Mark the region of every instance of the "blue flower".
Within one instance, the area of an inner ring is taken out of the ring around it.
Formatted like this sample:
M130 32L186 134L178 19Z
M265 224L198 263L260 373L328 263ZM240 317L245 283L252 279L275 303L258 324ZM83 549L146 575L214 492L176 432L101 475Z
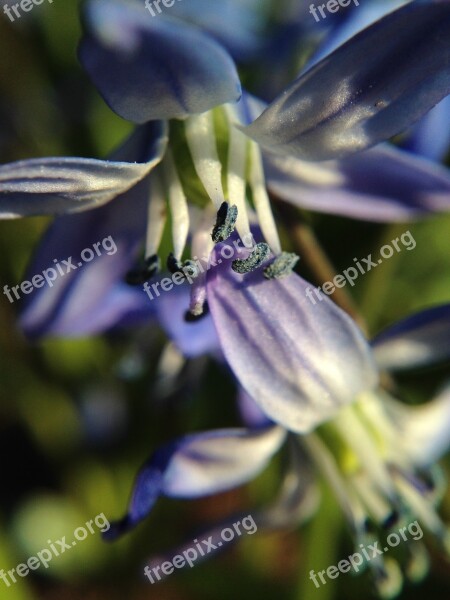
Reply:
M413 407L402 404L381 388L360 394L352 405L343 408L330 420L313 431L297 436L290 434L290 464L279 496L272 505L252 512L259 530L295 526L309 516L317 503L317 489L311 476L314 468L323 476L334 493L346 517L357 551L364 546L416 520L434 536L445 552L450 553L450 534L436 512L443 490L442 476L435 463L450 446L450 388L447 384L428 405ZM123 534L149 515L158 497L197 498L228 490L249 480L262 471L287 438L287 431L270 421L247 394L241 390L240 398L241 414L248 429L221 430L192 434L162 447L151 456L138 475L126 516L113 524L105 537L112 540ZM380 357L380 367L389 368L389 353L393 346L403 348L401 368L412 368L450 357L450 347L442 343L448 336L450 306L446 305L421 312L390 328L374 341L376 355ZM402 585L402 574L396 560L380 555L368 563L380 595L391 599L399 593ZM408 579L417 580L425 575L428 562L425 547L415 542L414 547L406 545L403 570ZM429 350L417 353L418 346Z
M352 155L398 132L424 113L448 91L449 80L442 54L449 51L446 31L450 26L450 6L438 2L410 4L365 30L297 80L254 120L255 101L246 96L234 106L242 91L233 60L221 45L197 28L170 17L151 18L139 3L119 0L93 0L86 5L86 34L80 46L80 59L108 104L120 115L142 125L118 154L131 162L94 161L101 172L100 185L77 159L62 159L68 188L59 186L60 177L51 158L27 174L26 162L2 167L29 198L38 191L37 205L80 210L90 188L89 205L110 203L88 213L66 217L55 223L33 268L42 270L53 253L79 254L81 249L113 233L118 250L111 261L108 256L67 275L58 286L40 290L27 300L21 319L26 332L32 335L85 333L113 327L117 324L163 313L157 306L168 306L164 297L146 309L143 291L124 291L123 278L136 259L137 247L146 228L145 260L153 269L170 208L173 246L171 268L182 272L187 266L182 259L189 238L193 256L214 256L218 264L221 237L210 238L217 211L228 210L235 216L226 226L226 238L235 226L241 241L253 237L250 223L256 219L246 196L249 190L263 237L256 250L242 250L244 268L237 274L228 260L206 272L198 272L191 290L190 313L201 316L207 299L211 312L209 341L219 338L220 348L240 383L272 419L291 430L305 433L333 415L339 408L376 384L377 377L369 349L357 325L329 300L314 306L308 305L304 292L306 281L289 272L294 260L282 251L265 184L262 147L267 161L280 172L288 164L288 172L279 189L307 161ZM338 174L344 205L353 179L357 189L366 189L365 177L358 184L358 164L369 163L376 183L387 151L376 149L348 158L357 166L347 166L346 185ZM384 185L388 198L364 204L391 216L394 205L404 214L408 204L388 195L413 174L407 165L402 172L392 149L388 163L397 167ZM438 206L441 190L449 187L445 176L416 168L410 190ZM140 184L119 176L118 195L111 202L111 186L104 185L109 166L120 173L129 167L139 171ZM268 282L259 268L270 248L274 256ZM426 31L426 49L415 42ZM187 328L178 321L173 337ZM404 52L411 47L417 53L404 60ZM14 204L7 193L3 202ZM170 119L170 133L163 124ZM391 35L399 27L402 35ZM337 181L335 171L328 180Z

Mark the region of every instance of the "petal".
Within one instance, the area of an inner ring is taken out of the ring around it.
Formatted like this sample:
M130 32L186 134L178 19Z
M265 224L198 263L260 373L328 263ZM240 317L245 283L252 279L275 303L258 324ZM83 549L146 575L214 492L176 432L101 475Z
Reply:
M107 534L107 539L113 539L131 528L148 515L156 500L161 495L185 498L196 498L228 490L240 485L257 475L283 443L286 433L281 427L273 426L262 430L254 431L243 429L225 429L190 435L158 449L141 470L137 478L127 514L121 521L112 524Z
M446 304L427 309L405 319L391 326L376 336L372 343L376 360L381 369L397 370L421 367L440 361L450 359L450 304Z
M450 385L448 385L431 401L424 405L413 407L405 405L391 399L386 407L397 424L397 429L410 454L416 463L423 466L428 466L434 463L446 453L450 445Z
M264 26L264 15L260 8L260 0L222 0L218 3L212 3L208 0L189 0L189 2L178 1L170 10L170 16L174 16L193 23L205 30L222 44L235 56L242 60L248 59L264 42L260 36Z
M116 153L117 160L103 160L69 157L58 157L24 160L0 166L0 217L9 219L27 216L81 212L102 205L129 189L144 177L161 159L164 153L167 141L165 125L161 122L155 122L144 131L140 130L134 133ZM132 149L138 151L140 155L133 155L129 163L127 157Z
M450 148L450 128L448 125L450 110L450 97L447 97L442 101L423 118L417 124L413 129L410 136L405 145L407 149L428 158L439 162L444 160Z
M87 33L81 43L79 50L80 60L109 106L123 118L139 123L155 119L166 119L204 112L220 104L237 101L240 96L240 84L234 63L223 47L199 30L180 21L159 15L154 19L143 4L116 0L91 0L86 7L86 19Z
M258 509L253 508L251 514L245 513L240 513L229 516L224 520L203 531L195 533L188 542L159 555L151 557L147 564L151 570L157 566L192 547L192 538L197 538L201 540L209 540L216 547L216 551L229 549L242 538L238 536L224 544L222 534L226 528L231 528L239 522L241 526L240 531L242 536L246 534L251 535L256 532L286 529L293 529L310 518L316 512L320 498L320 491L314 479L313 474L307 467L307 457L299 452L299 456L294 458L284 476L279 494L273 503ZM195 559L197 564L212 557L212 554L205 554L204 557L199 556ZM161 579L165 578L163 573ZM294 444L290 444L291 449Z
M26 279L30 280L47 269L55 268L54 260L58 260L64 273L67 269L63 261L73 256L72 264L77 268L56 277L54 283L36 289L26 298L19 322L27 335L34 338L44 335L83 335L97 332L113 326L129 312L145 310L146 303L150 316L155 309L141 288L126 293L122 285L126 273L133 265L145 232L149 177L135 187L104 206L91 211L59 218L52 224L43 240L31 265L27 270ZM79 261L83 250L88 248L92 249L97 242L101 255L88 262ZM103 244L110 249L108 254L104 249Z
M277 196L297 206L315 211L341 215L362 220L389 222L399 221L403 222L450 209L450 171L431 162L386 144L337 161L330 161L314 164L291 157L280 157L266 152L265 170L268 187Z
M253 124L244 129L249 136L267 148L284 155L294 155L305 160L323 160L343 157L370 147L399 133L416 121L450 92L450 3L435 0L427 3L412 2L387 16L358 34L290 85Z
M306 293L311 291L308 283L295 274L268 281L257 271L243 276L233 272L228 261L222 260L222 264L208 272L207 292L210 309L225 356L241 385L271 419L292 431L306 432L328 419L344 404L352 402L360 392L375 385L377 377L370 350L357 326L346 314L327 298L309 300Z
M248 427L255 429L262 427L266 427L271 424L271 423L266 414L262 411L260 407L247 393L242 387L239 387L237 400L239 412L243 423Z

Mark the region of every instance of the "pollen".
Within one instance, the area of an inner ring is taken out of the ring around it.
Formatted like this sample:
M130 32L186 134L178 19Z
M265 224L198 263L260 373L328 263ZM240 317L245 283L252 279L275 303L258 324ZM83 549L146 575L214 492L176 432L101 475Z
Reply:
M238 214L238 210L236 205L229 205L227 202L223 202L218 210L216 223L212 232L212 239L215 243L222 242L228 239L233 232L234 231Z
M281 278L290 274L295 267L300 258L299 256L293 253L282 252L269 266L264 269L264 277L267 279L276 279Z
M255 270L261 266L263 262L267 259L270 253L270 248L267 243L257 243L250 255L245 259L237 259L233 261L232 265L232 269L237 273L243 274L248 273Z

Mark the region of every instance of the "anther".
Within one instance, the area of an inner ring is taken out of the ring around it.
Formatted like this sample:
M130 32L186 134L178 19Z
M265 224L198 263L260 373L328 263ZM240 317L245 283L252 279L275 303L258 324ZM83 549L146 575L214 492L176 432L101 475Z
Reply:
M237 259L232 262L232 268L236 273L244 274L255 270L260 267L270 254L270 248L267 243L257 243L250 255L245 259Z
M189 259L182 262L176 259L172 252L170 253L167 259L167 268L172 274L179 273L183 274L187 278L193 279L198 276L199 272L198 266L196 265L195 261Z
M184 320L189 323L191 322L195 322L206 316L209 312L208 302L205 302L202 307L200 312L199 310L195 311L187 310L184 316Z
M160 271L160 262L159 258L156 254L146 258L144 262L144 267L133 269L127 273L125 278L126 282L130 285L140 285L144 283L150 279Z
M293 253L282 252L269 266L264 269L264 277L267 279L277 279L281 278L290 274L295 267L300 258L299 256Z
M238 214L238 210L235 204L230 206L227 202L223 202L220 207L217 213L217 220L212 232L212 240L216 243L222 242L228 239L234 231Z

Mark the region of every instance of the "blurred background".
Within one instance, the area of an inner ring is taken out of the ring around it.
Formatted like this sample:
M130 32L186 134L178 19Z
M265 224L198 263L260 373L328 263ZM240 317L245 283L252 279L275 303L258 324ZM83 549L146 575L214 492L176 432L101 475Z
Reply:
M137 469L158 445L184 433L203 429L238 425L234 385L223 370L206 358L189 361L175 378L165 379L163 365L170 359L162 332L152 325L132 331L73 340L54 339L32 344L24 338L15 321L20 302L11 305L3 294L0 298L0 569L9 570L47 546L47 540L59 540L102 512L111 520L123 514ZM308 577L310 569L321 570L354 552L342 517L326 487L319 510L306 525L294 531L246 536L226 552L192 568L176 572L163 583L152 586L143 577L143 567L148 558L195 538L200 529L242 509L246 514L272 500L278 486L280 456L255 481L241 489L200 501L160 500L148 520L118 543L106 544L98 531L57 559L8 588L0 580L0 598L12 600L55 599L108 599L209 600L261 598L281 600L348 600L372 597L369 578L343 575L316 590ZM131 130L131 126L114 115L101 100L76 61L76 47L80 35L79 4L76 0L47 0L12 23L2 11L0 15L0 162L32 157L67 155L103 157ZM373 334L414 310L450 300L450 215L438 215L415 224L388 226L313 214L306 216L338 272L351 265L354 256L362 257L409 229L417 243L415 251L397 253L378 270L365 275L351 291ZM246 56L240 63L243 79L250 90L266 97L273 96L281 84L293 77L310 53L315 36L299 22L314 23L300 2L271 4L262 1L256 8L260 33L267 36L263 54ZM50 218L28 218L15 221L0 221L0 284L12 286L21 282L28 262ZM398 381L403 397L412 403L424 403L450 375L450 364L403 375ZM406 600L427 597L446 600L450 597L450 564L431 547L433 562L430 576L418 586L406 586L401 597ZM450 493L442 503L442 518L450 522ZM294 32L294 44L286 47L287 32ZM268 72L274 74L271 87L266 80Z

